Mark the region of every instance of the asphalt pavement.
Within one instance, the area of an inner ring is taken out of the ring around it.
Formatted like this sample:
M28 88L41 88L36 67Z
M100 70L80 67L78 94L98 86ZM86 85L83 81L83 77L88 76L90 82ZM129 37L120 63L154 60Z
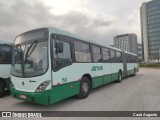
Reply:
M41 105L32 103L30 103L15 99L9 96L9 94L6 95L2 98L0 98L0 111L12 111L16 110L21 111L160 111L160 69L155 69L149 68L151 69L140 68L140 71L135 75L137 76L131 76L126 78L120 83L111 83L95 89L91 91L90 95L85 99L79 99L75 97L72 97L52 105L46 106ZM86 119L90 119L94 120L98 118L88 118ZM64 118L62 118L53 118L60 120ZM65 118L65 120L68 119L70 118ZM127 119L125 118L119 118L122 119ZM117 118L113 118L111 119L115 119ZM135 118L131 118L131 120L133 119Z

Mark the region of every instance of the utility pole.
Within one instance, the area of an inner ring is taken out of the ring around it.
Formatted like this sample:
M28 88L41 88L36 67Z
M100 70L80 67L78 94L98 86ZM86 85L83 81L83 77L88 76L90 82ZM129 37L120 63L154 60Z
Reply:
M160 64L160 46L159 48L159 60L158 60Z

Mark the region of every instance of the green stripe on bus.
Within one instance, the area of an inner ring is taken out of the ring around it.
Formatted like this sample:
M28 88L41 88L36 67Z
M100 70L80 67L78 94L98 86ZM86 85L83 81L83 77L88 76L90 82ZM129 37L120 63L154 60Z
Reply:
M75 95L79 94L79 91L80 81L75 81L77 82L73 82L64 84L57 86L53 86L53 88L51 92L52 97L51 100L52 103L51 104L59 101L72 96Z
M92 88L95 88L104 84L106 84L116 80L118 80L118 73L115 73L106 75L95 77L92 79Z

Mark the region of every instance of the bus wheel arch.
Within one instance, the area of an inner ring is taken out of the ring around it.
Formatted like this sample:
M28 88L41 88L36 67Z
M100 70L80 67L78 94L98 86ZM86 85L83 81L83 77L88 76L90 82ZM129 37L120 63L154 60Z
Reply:
M90 74L85 74L81 77L87 77L89 79L90 83L90 91L92 88L92 78Z
M122 80L124 76L123 77L123 73L121 69L119 69L119 73L121 74Z
M121 68L118 72L118 80L115 82L120 83L121 83L122 77L123 79L123 74Z

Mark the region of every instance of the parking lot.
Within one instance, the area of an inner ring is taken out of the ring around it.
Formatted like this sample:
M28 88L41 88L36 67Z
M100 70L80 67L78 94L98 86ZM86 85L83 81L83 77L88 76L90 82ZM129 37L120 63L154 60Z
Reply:
M125 79L120 83L112 83L98 88L93 90L90 94L88 98L84 99L77 99L76 97L72 97L55 104L48 106L46 106L30 103L15 99L7 95L0 99L0 109L1 111L14 110L21 110L19 111L26 110L24 111L31 110L35 111L42 110L63 111L135 111L143 111L152 110L156 111L160 110L160 105L159 107L160 101L160 69L147 69L141 68L139 72L138 72L136 76L132 76Z
M96 89L92 90L88 98L84 99L79 99L75 97L72 97L52 105L46 106L30 103L15 99L9 96L9 94L0 99L0 110L3 111L12 111L16 110L21 111L52 111L159 111L160 109L160 69L148 69L140 68L140 70L137 74L136 76L132 76L124 79L121 83L113 83L100 87Z

